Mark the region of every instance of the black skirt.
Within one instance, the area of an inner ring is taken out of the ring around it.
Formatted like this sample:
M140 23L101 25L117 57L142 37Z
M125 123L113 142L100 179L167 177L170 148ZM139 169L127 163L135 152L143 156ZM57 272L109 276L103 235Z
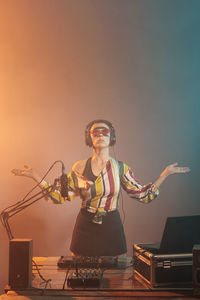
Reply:
M86 211L85 209L81 209L77 217L76 223L73 232L71 244L70 249L73 253L80 255L89 256L114 256L122 254L127 252L126 240L125 237L124 230L118 210L113 211L106 214L106 216L103 216L103 220L102 224L96 224L92 222L94 214Z

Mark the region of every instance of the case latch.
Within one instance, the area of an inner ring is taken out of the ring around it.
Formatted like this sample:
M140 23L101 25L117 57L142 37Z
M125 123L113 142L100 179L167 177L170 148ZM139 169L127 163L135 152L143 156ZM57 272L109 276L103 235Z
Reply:
M164 269L170 269L171 267L171 261L169 260L165 260L167 261L163 261L163 265Z

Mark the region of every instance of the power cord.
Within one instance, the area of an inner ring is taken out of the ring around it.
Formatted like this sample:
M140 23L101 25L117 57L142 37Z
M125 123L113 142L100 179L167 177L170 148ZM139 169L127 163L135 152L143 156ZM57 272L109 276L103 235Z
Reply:
M52 281L52 279L50 279L46 280L42 275L40 272L40 271L36 262L32 259L32 262L35 267L38 274L40 278L41 278L43 282L41 284L44 282L45 282L45 286L44 289L46 289L50 281Z

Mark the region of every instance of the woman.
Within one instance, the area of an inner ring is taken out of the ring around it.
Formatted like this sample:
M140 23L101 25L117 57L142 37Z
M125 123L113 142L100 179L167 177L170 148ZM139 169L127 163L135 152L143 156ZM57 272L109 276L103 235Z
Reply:
M93 155L88 159L82 160L75 163L68 177L68 197L61 197L59 189L51 193L50 197L54 203L62 203L67 200L71 200L77 195L81 197L82 201L82 206L77 218L72 237L70 249L75 255L94 256L116 256L124 253L127 251L124 231L118 210L119 193L121 187L132 197L143 203L148 203L157 197L159 193L158 188L169 175L177 173L185 173L191 171L187 167L178 167L177 163L167 166L155 182L142 186L136 180L132 171L126 164L109 156L109 147L115 144L116 140L115 131L113 126L109 121L103 120L94 120L87 125L85 133L86 144L93 148ZM26 176L30 177L39 183L43 189L49 186L47 182L41 181L41 177L31 168L26 167L21 170L15 169L12 171L15 175Z

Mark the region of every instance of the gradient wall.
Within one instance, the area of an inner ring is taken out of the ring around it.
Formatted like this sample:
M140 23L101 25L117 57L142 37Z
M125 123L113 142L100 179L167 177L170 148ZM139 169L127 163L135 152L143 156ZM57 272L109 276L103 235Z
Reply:
M91 152L84 144L84 130L87 123L96 118L110 119L116 129L117 143L115 147L116 157L132 167L137 178L144 184L156 179L167 164L175 162L191 167L191 173L182 175L173 175L161 186L159 198L147 206L130 199L123 192L123 203L125 214L125 228L128 245L128 255L132 255L132 246L134 242L154 242L160 240L166 216L198 214L200 210L198 185L199 165L200 90L199 86L200 60L200 21L199 16L200 2L196 0L86 0L82 1L64 0L31 0L5 1L1 0L0 5L0 102L1 170L0 174L1 188L0 210L22 199L35 183L26 178L15 177L9 172L13 168L19 168L26 164L33 166L42 176L55 160L62 159L68 172L75 161L90 156ZM18 238L33 238L35 256L57 256L69 254L69 246L72 230L80 205L80 200L76 199L71 203L60 205L50 205L43 200L33 205L11 219L10 223L14 236ZM1 240L0 255L1 265L0 284L1 290L8 281L8 238L2 225L0 231ZM47 178L50 182L61 173L58 165Z

